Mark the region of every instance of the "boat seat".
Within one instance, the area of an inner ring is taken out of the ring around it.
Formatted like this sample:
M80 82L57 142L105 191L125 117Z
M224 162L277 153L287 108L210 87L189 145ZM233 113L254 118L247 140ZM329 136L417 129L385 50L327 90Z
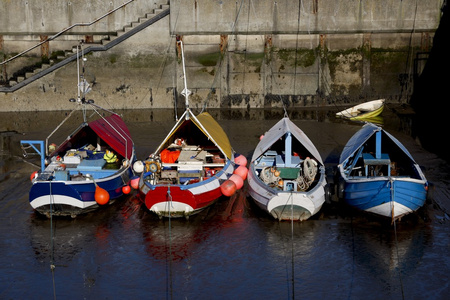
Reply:
M80 162L76 168L76 169L85 171L94 170L101 170L104 166L106 162L103 158L99 159L90 159L92 160L85 159Z
M275 160L277 168L278 167L286 167L293 168L298 167L301 163L302 161L299 156L291 156L291 162L288 166L285 161L285 156L283 155L277 155Z
M200 180L202 176L202 172L199 170L179 170L178 173L178 180L179 184L182 184L190 180Z
M295 179L297 178L299 174L300 168L277 168L277 169L280 173L280 177L283 179Z
M374 157L372 154L368 153L363 153L362 155L364 163L365 173L367 176L369 173L368 167L371 166L387 166L387 176L391 176L391 162L390 158L388 154L381 154L379 158Z

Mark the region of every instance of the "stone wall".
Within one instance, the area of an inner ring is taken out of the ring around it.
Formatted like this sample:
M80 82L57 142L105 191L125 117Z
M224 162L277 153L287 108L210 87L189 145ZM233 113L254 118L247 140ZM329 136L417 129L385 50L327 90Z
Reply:
M88 56L86 64L86 78L93 84L93 90L89 95L97 104L114 109L165 108L185 105L180 92L183 88L182 67L176 39L183 39L185 50L188 87L194 92L189 99L191 107L240 108L280 107L284 104L292 107L340 105L384 97L393 102L407 102L411 93L414 59L417 53L431 50L433 34L439 24L442 0L428 1L401 0L343 1L306 0L302 1L281 1L171 0L170 15L106 52L98 52ZM118 1L95 1L77 1L43 0L13 1L0 0L1 11L20 12L20 17L0 18L0 52L5 56L26 48L34 36L47 35L75 22L88 22L123 3ZM67 100L76 95L76 64L72 63L13 93L0 93L0 111L51 110L67 109ZM163 3L135 0L107 19L88 29L83 29L50 44L50 49L59 49L87 34L100 37L111 33ZM32 55L39 57L38 49ZM22 18L27 21L19 24Z

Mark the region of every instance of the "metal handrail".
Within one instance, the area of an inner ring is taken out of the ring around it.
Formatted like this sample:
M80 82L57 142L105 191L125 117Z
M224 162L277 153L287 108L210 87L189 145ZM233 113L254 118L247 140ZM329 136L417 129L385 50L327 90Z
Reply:
M58 37L67 31L70 30L75 27L80 26L90 26L94 24L104 18L127 5L136 0L129 0L128 2L124 3L120 6L112 10L100 17L88 23L77 23L72 25L41 42L30 48L6 60L0 63L0 66L9 62L38 47L45 43L50 41Z
M122 42L131 36L151 25L161 19L170 14L170 9L166 9L143 23L131 29L113 40L105 45L97 46L91 46L83 50L84 56L91 52L102 51L106 51ZM77 59L82 54L78 53L79 54L74 54L57 63L22 81L10 87L0 87L0 93L3 92L4 93L13 92L34 81L48 74Z

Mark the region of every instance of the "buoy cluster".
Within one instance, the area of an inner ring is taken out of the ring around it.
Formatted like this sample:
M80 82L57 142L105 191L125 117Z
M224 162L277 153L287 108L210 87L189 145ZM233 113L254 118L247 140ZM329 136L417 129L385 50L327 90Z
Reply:
M96 184L96 188L94 198L95 196L95 200L99 205L103 205L107 204L110 198L109 193L104 189L100 187ZM137 176L133 176L128 183L122 187L122 193L126 195L130 193L132 188L137 190L139 185L139 177Z
M248 170L246 166L248 161L244 155L239 154L235 156L234 162L236 166L234 171L232 175L227 180L222 183L220 187L222 194L229 197L235 194L237 190L241 189L247 176Z

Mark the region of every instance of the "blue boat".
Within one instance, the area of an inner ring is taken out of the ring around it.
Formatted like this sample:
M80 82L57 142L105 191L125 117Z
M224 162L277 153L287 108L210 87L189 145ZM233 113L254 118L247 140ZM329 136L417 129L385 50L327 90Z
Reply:
M421 169L409 152L397 139L380 127L368 122L357 132L348 141L341 154L338 167L340 179L337 195L349 205L358 209L395 220L415 211L424 205L427 195L428 183Z
M29 193L29 200L32 207L38 212L49 217L54 215L74 217L79 214L88 212L112 202L124 194L129 193L131 189L128 184L134 176L132 165L136 161L134 146L129 130L119 115L95 105L93 100L86 100L85 95L90 90L87 81L78 75L78 99L71 99L77 106L56 128L44 141L36 140L21 140L22 149L26 152L32 149L41 156L41 169L31 175L32 186ZM59 146L49 142L53 135L77 110L83 115L82 122ZM88 122L87 113L88 109L92 118Z

